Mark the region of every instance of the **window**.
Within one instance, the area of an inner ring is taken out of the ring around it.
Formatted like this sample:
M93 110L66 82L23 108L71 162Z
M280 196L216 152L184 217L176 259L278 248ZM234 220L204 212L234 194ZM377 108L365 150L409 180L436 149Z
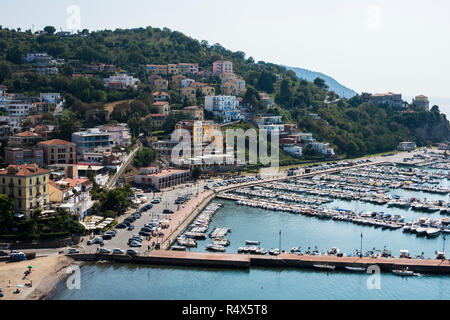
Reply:
M29 189L29 195L32 196L33 194L31 186Z

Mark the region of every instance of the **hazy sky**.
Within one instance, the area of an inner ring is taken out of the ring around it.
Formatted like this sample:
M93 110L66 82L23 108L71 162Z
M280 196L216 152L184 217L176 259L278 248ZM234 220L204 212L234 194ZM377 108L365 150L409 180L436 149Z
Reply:
M68 30L75 22L73 13L66 13L72 4L80 8L80 28L93 30L152 26L177 30L199 40L207 40L212 44L217 42L234 51L243 51L256 59L323 72L335 78L343 84L359 92L399 92L406 96L424 94L429 96L450 98L449 86L450 58L450 1L444 0L388 0L323 0L319 1L287 0L126 0L13 0L0 0L0 24L6 27L28 29L38 30L47 25L53 25L58 29Z

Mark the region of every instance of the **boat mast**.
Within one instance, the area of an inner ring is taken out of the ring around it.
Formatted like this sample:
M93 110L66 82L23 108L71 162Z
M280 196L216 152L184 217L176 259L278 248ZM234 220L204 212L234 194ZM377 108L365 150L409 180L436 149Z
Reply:
M360 258L362 258L362 247L363 235L361 232L361 237L360 252Z

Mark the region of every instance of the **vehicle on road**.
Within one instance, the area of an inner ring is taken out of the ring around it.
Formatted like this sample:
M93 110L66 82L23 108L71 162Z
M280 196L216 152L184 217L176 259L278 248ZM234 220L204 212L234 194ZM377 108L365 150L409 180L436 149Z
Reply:
M109 254L111 253L111 250L106 248L99 248L98 252L100 253Z
M71 254L77 254L81 252L77 249L75 248L69 248L68 253Z
M161 202L161 198L157 198L155 199L154 199L150 202L153 204L159 204Z

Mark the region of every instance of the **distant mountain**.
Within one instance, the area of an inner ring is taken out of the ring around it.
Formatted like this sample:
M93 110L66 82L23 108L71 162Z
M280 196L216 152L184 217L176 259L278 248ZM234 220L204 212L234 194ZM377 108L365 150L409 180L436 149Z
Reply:
M350 98L358 94L355 91L344 86L331 77L319 72L316 72L301 68L292 67L284 66L289 70L294 71L299 78L304 79L308 81L314 81L318 77L324 79L330 90L334 91L337 94L342 97L343 96L346 98Z

